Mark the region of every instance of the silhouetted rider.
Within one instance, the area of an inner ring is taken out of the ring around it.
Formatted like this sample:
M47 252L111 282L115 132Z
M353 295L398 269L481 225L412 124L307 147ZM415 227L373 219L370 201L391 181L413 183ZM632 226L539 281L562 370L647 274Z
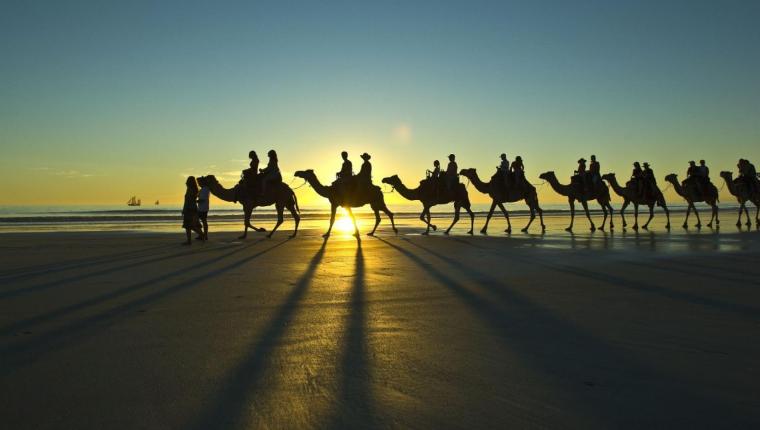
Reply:
M636 193L639 196L643 195L643 184L644 180L643 177L644 175L640 163L637 161L633 163L633 168L632 172L631 177L635 185Z
M500 154L500 164L497 169L501 173L503 180L504 187L507 188L509 187L509 180L510 164L505 153Z
M696 165L695 161L689 161L689 166L687 170L687 179L690 179L695 185L700 195L704 195L704 191L705 189L704 185L703 178L699 169Z
M341 155L343 162L341 169L336 175L339 179L344 179L349 178L353 176L352 164L350 160L348 160L348 153L344 150Z
M596 187L601 183L600 164L597 160L595 155L591 155L591 159L589 167L589 171L591 178L593 186Z
M439 160L434 160L433 164L434 168L431 172L431 170L427 170L426 172L426 176L436 181L439 179L440 175L440 164Z
M446 184L449 191L452 191L458 182L458 167L455 161L455 154L451 154L447 157L449 158L449 162L447 166L446 175Z
M588 192L589 189L588 184L586 172L586 159L582 158L578 160L578 167L576 171L576 174L579 178L584 192Z
M364 160L362 164L359 172L356 176L357 180L357 188L368 188L371 184L371 175L372 167L370 162L371 156L365 152L360 157Z
M650 194L653 198L657 198L657 183L655 175L648 162L643 162L643 172L642 176L646 186Z
M266 168L262 169L260 174L261 190L262 196L266 190L267 184L274 182L275 183L281 182L282 180L281 174L278 165L278 158L276 153L273 149L268 152L269 161Z
M513 162L511 163L510 170L513 172L516 185L517 184L521 184L524 179L524 165L521 156L517 156Z

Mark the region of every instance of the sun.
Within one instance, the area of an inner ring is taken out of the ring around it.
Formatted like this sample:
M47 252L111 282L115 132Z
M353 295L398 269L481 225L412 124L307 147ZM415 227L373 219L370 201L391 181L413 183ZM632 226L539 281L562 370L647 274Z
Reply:
M352 221L350 217L345 210L341 208L341 212L333 225L333 229L340 232L349 234L353 234L354 228Z

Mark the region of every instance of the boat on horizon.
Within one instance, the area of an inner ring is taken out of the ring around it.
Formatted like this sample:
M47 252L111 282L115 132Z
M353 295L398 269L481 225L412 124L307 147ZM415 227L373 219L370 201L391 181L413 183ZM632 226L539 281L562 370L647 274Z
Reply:
M127 205L130 206L141 206L141 200L137 198L135 197L137 196L133 196L128 200Z

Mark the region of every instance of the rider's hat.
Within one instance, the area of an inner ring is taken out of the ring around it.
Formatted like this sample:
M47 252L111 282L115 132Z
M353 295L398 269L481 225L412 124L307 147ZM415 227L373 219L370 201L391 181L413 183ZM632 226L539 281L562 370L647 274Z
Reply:
M365 160L368 160L372 157L367 153L366 152L362 154L361 155L360 157Z
M644 162L643 165L644 167L648 167L651 165L647 162Z
M691 160L693 161L689 161L689 164L696 164L695 161Z
M588 160L583 159L585 158L580 158L578 161L578 163L586 162Z

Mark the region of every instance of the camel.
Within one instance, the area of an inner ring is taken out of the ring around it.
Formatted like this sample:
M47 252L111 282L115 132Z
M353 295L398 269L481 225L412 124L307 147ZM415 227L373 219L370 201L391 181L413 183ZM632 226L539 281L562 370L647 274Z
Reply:
M549 171L541 174L539 177L548 182L555 191L559 194L568 197L568 201L571 209L571 220L570 224L565 230L571 233L573 228L575 212L575 201L579 200L591 225L590 231L594 232L596 228L590 216L587 202L590 200L597 200L603 210L604 218L600 230L604 231L604 227L607 219L609 210L610 225L609 226L611 231L614 227L613 218L613 209L610 203L610 196L608 187L603 184L596 188L587 192L579 190L574 184L565 185L561 184L553 171Z
M673 185L675 192L687 201L688 205L686 217L684 221L683 228L688 228L688 219L691 211L693 210L698 220L694 227L701 228L701 221L697 210L694 203L703 201L712 207L712 212L710 222L706 225L711 228L714 219L716 226L719 225L717 201L719 201L717 188L711 183L708 191L705 196L700 192L692 181L688 181L685 185L679 182L676 174L669 174L664 179Z
M342 207L347 211L354 225L354 237L360 238L357 223L352 211L352 207L361 207L369 203L375 215L375 223L374 227L368 236L374 236L376 230L380 222L380 218L379 211L382 210L390 219L394 233L398 233L394 220L394 215L385 204L383 195L380 187L373 185L367 190L363 190L346 195L342 193L335 183L329 186L323 185L316 176L313 170L308 170L295 172L295 176L305 179L310 185L319 195L328 199L331 206L331 211L330 224L328 230L323 236L325 239L329 237L334 224L337 208Z
M503 177L495 175L488 183L483 182L478 175L475 168L461 170L460 175L464 176L470 180L477 190L482 193L487 194L492 198L492 203L485 224L481 230L481 234L487 234L488 225L496 206L500 208L506 219L508 226L505 232L511 233L511 224L508 212L503 203L517 202L524 199L530 210L530 218L528 224L520 231L527 232L535 217L535 213L538 212L542 229L545 232L545 226L543 220L543 211L539 206L536 189L524 179L522 186L516 186L513 184L507 189L499 184L494 184L495 180L503 183Z
M630 203L633 203L635 220L633 227L634 230L638 230L638 211L639 205L646 205L649 209L649 218L642 227L646 231L654 215L654 206L658 205L663 208L667 219L666 229L670 229L669 209L668 209L663 195L659 188L655 185L655 196L642 196L636 191L627 186L624 188L618 182L614 173L609 173L602 176L602 179L607 181L615 193L624 199L624 203L620 209L620 212L623 224L623 228L627 227L627 223L625 219L624 212Z
M267 230L260 228L256 228L251 224L252 212L255 207L275 205L277 213L277 223L267 237L271 238L274 233L283 222L283 217L284 207L290 211L295 223L294 233L290 237L295 237L297 233L300 220L300 210L297 203L297 199L293 191L288 185L281 182L269 185L266 190L264 196L250 196L248 192L236 193L238 187L243 186L238 183L235 187L228 189L223 187L214 175L197 178L198 184L208 186L211 193L219 199L230 202L235 202L237 193L243 207L244 213L244 232L239 238L244 240L247 236L248 228L262 232Z
M455 211L454 218L451 224L445 232L447 235L460 218L460 210L463 206L469 214L471 219L471 227L467 234L472 235L474 226L474 214L469 206L471 206L466 188L463 184L457 184L453 193L447 191L442 183L441 190L437 193L433 186L425 186L422 180L420 186L414 189L410 189L405 186L397 175L393 175L382 179L382 182L390 185L399 192L401 196L409 200L420 200L423 205L423 210L420 215L420 219L426 224L427 228L423 234L428 235L431 228L435 231L438 228L430 222L431 218L430 207L440 204L454 203ZM438 179L442 182L446 179Z
M739 179L734 180L732 172L724 171L719 174L726 182L729 192L736 197L740 205L739 212L739 216L736 225L737 227L741 227L742 210L744 210L747 219L746 226L750 228L752 224L748 210L746 206L747 201L751 201L757 208L756 215L756 227L760 228L760 193L758 192L752 193L745 182Z

